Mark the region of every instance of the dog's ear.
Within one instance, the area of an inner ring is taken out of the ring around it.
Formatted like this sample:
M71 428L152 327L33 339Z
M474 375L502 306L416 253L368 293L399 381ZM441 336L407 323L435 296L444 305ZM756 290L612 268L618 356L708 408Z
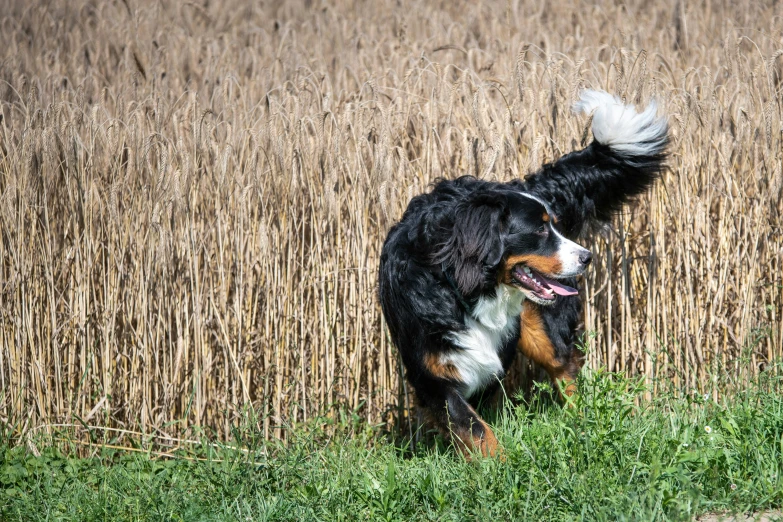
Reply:
M508 218L508 212L504 197L500 194L489 194L485 193L473 197L457 205L454 212L451 233L444 243L436 250L434 258L436 262L443 264L446 270L453 269L454 279L459 290L466 296L470 296L485 284L490 273L502 260L504 252L503 239L505 235Z

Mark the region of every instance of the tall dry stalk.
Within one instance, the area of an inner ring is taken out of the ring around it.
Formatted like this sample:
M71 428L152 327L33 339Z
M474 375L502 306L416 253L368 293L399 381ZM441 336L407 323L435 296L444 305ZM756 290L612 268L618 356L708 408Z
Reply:
M781 240L783 15L779 4L711 2L699 6L659 1L635 5L508 2L492 6L389 2L283 3L122 1L55 2L8 2L3 12L0 78L0 418L18 434L60 423L80 422L174 438L200 424L225 437L247 403L254 405L266 436L281 436L281 427L345 406L375 423L391 420L409 398L375 298L377 256L386 231L411 198L436 178L468 174L497 179L515 178L583 144L588 123L568 112L581 86L604 88L636 104L656 98L671 119L673 137L671 169L657 187L590 242L598 262L586 281L589 364L672 381L681 389L719 393L711 374L739 384L782 354Z

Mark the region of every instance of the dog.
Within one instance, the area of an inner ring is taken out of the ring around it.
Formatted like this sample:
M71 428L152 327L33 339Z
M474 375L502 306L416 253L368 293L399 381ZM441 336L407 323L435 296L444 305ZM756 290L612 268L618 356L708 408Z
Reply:
M585 359L576 342L582 310L576 280L591 262L592 253L575 242L587 230L607 223L622 206L651 187L664 168L669 137L667 119L658 116L654 101L642 113L604 91L584 90L573 108L576 113L592 114L593 141L585 148L568 154L523 179L503 183L480 180L469 176L435 182L430 192L416 196L410 202L400 221L391 228L382 248L378 278L378 295L390 336L398 350L419 406L433 424L468 456L475 452L494 457L500 450L496 436L476 411L477 405L493 396L519 351L544 368L567 397L575 391L574 381Z

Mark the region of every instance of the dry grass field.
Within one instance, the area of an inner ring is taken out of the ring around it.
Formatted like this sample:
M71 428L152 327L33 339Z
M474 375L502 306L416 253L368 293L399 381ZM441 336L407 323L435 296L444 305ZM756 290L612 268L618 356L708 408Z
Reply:
M777 2L555 2L292 1L284 2L114 0L0 1L0 419L17 435L75 423L172 438L192 435L192 425L206 426L222 438L252 403L266 437L280 436L283 427L344 406L374 424L394 419L410 400L374 294L378 255L386 230L401 214L409 199L438 177L518 178L586 142L589 121L569 113L581 87L603 88L635 103L657 99L673 130L671 169L653 191L616 219L614 228L587 240L597 257L586 281L589 366L645 375L680 390L714 394L746 380L783 354L783 129L783 3Z

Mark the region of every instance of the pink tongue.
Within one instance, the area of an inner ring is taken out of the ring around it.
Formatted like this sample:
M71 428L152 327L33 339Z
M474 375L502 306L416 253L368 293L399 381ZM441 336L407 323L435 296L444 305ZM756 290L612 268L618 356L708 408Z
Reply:
M551 289L557 294L563 296L569 296L578 294L578 290L568 286L559 283L551 279L544 277L540 274L538 274L539 278L544 280Z

